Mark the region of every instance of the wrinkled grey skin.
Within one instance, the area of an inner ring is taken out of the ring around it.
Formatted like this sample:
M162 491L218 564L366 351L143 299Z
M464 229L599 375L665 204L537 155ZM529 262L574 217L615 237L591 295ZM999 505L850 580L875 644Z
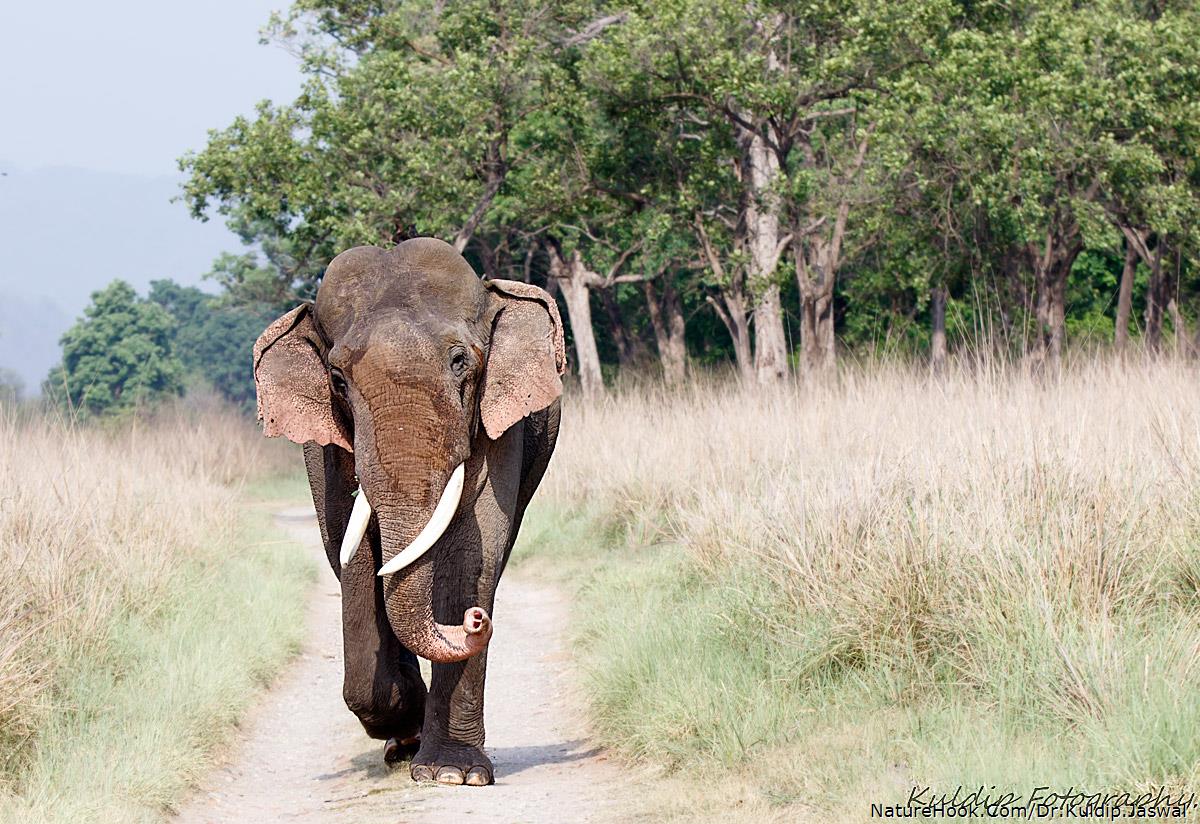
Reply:
M493 782L493 766L484 753L483 703L488 636L463 634L464 612L477 606L491 614L495 591L528 504L547 467L558 433L562 367L561 323L548 295L524 284L482 282L452 247L432 239L415 239L388 251L363 246L341 254L329 267L314 306L299 307L268 328L256 347L255 373L265 430L303 443L306 468L327 554L343 590L344 698L370 736L389 741L389 759L417 746L410 771L415 779L479 785ZM426 523L450 475L460 462L465 465L464 491L457 512L444 534L422 558L396 574L378 577L376 571L410 542ZM339 550L353 504L352 494L360 485L374 509L366 534L346 568L339 565ZM422 681L414 652L434 661L429 690Z

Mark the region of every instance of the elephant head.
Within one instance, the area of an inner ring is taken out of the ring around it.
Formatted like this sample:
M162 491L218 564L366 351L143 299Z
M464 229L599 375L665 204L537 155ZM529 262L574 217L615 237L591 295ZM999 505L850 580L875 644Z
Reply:
M490 637L490 618L480 606L466 610L462 627L436 623L432 602L436 553L428 553L454 520L468 512L471 493L462 499L464 483L473 490L479 462L470 459L528 414L546 408L560 396L565 362L561 322L553 300L542 290L524 283L480 280L465 259L446 242L419 237L392 248L356 247L338 255L327 269L314 303L300 305L271 324L255 344L254 366L259 416L267 436L281 435L297 443L312 442L351 451L360 489L348 527L343 559L358 546L372 511L378 521L388 619L399 641L416 654L442 664L462 660L484 649Z

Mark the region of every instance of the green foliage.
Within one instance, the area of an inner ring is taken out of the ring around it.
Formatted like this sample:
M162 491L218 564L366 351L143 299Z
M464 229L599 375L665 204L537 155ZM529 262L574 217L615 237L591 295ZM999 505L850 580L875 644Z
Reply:
M176 322L172 343L185 372L188 384L208 384L229 402L246 411L253 411L255 394L251 353L255 341L276 314L271 308L256 308L246 304L230 304L205 293L195 287L183 287L169 280L152 281L149 299L169 312ZM238 264L244 263L247 258L237 258ZM227 256L217 263L230 260Z
M418 233L452 237L476 216L509 214L523 207L510 198L521 171L563 134L556 111L572 101L564 77L562 33L582 21L579 4L509 1L497 4L466 2L433 9L422 2L389 5L299 2L288 17L275 19L275 35L299 46L309 80L302 95L290 106L261 105L255 119L240 118L212 136L206 149L180 161L190 175L184 194L195 215L203 216L214 202L218 212L234 219L248 240L285 242L290 263L272 261L283 286L299 295L311 290L333 252L362 243L390 243ZM551 192L529 176L531 202Z
M255 340L280 311L278 305L219 297L165 279L153 281L147 298L141 298L125 281L116 281L95 294L82 319L63 336L63 362L52 370L43 387L49 397L83 417L113 417L152 407L167 397L180 395L189 387L207 386L243 411L253 411L255 395L251 354ZM252 255L241 258L224 257L217 263L239 271L255 268ZM8 393L19 399L19 388Z
M174 319L162 306L139 297L128 283L118 280L94 294L82 317L62 338L63 362L51 371L44 387L47 394L83 417L98 417L119 415L152 405L167 397L181 395L183 367L172 351L172 338L177 327Z
M0 794L0 821L155 823L163 820L163 810L174 808L211 768L213 754L234 739L239 719L301 644L303 631L302 608L315 568L294 542L282 538L267 512L250 510L229 534L205 535L199 547L175 548L170 576L157 568L132 570L160 582L124 595L83 644L54 643L43 651L45 658L58 663L64 676L39 735L47 744L36 748L20 773L19 791ZM140 562L144 568L158 553L152 553ZM261 482L251 492L267 494Z
M220 213L260 255L223 256L213 270L233 303L282 309L312 294L330 257L360 242L387 245L420 233L456 241L487 276L548 279L549 255L579 253L602 289L611 289L621 323L649 347L650 328L645 300L614 278L671 279L686 306L688 350L702 361L729 357L729 335L713 309L747 272L746 209L776 196L787 247L773 273L744 283L747 314L766 284L782 285L794 344L801 324L795 257L819 260L844 225L833 260L835 323L842 346L920 351L929 343L929 290L948 288L951 341L980 336L1024 349L1041 298L1061 290L1041 264L1050 252L1066 260L1065 327L1075 339L1109 338L1123 233L1138 232L1172 258L1173 296L1186 319L1200 290L1200 152L1200 10L1194 2L1143 4L1123 0L990 2L846 0L835 2L677 0L620 4L523 0L445 4L416 0L386 3L301 0L271 23L270 35L299 53L307 83L295 102L270 104L212 134L206 147L183 158L186 200L197 217ZM746 139L761 136L779 164L778 177L761 191L746 184ZM607 311L593 311L603 359L617 360L617 325ZM701 247L698 223L712 239L721 272ZM1150 286L1143 273L1133 302L1140 313Z
M1114 255L1098 251L1089 250L1080 255L1073 268L1071 281L1068 285L1067 300L1069 311L1067 322L1068 331L1078 340L1110 342L1113 337L1116 301L1115 297L1122 269L1122 261Z

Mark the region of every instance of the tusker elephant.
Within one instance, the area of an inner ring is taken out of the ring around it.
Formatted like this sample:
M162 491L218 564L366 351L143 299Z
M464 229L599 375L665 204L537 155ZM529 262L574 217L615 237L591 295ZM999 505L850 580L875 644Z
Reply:
M484 752L484 689L494 595L527 506L546 469L556 442L565 358L562 325L555 303L543 290L525 283L480 279L459 252L440 240L416 237L393 248L357 247L339 254L328 267L314 302L300 305L271 324L253 347L259 416L267 436L283 436L304 446L305 464L325 548L343 595L344 699L369 736L386 741L384 756L391 763L412 752L411 778L477 786L493 783L493 766ZM416 655L432 661L431 685L423 683Z

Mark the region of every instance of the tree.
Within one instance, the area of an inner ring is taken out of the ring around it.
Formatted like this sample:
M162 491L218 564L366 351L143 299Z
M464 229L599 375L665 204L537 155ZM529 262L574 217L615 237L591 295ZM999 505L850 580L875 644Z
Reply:
M623 3L474 0L449 5L421 0L302 0L273 23L273 36L299 55L308 83L290 105L261 104L256 117L236 120L183 160L186 199L196 216L220 213L251 247L213 265L229 306L282 308L313 293L331 256L352 244L388 245L422 233L452 241L485 276L542 283L562 304L583 392L600 394L607 364L634 369L652 339L666 380L679 382L688 365L732 359L746 380L776 383L795 361L806 377L830 371L840 347L884 346L910 353L926 348L938 369L958 336L1024 353L1052 372L1071 338L1115 324L1121 346L1137 313L1152 349L1172 325L1178 338L1200 312L1199 243L1200 11L1193 2L880 0L677 0Z
M63 360L52 371L45 384L45 392L84 417L114 416L151 406L166 398L183 394L182 365L172 352L171 339L176 325L169 313L159 305L140 298L128 283L117 279L104 289L94 293L83 317L62 336Z
M1149 271L1145 305L1145 343L1152 352L1160 347L1165 311L1174 304L1164 263L1169 246L1195 248L1195 227L1200 214L1195 186L1197 167L1195 140L1200 131L1200 74L1194 60L1195 44L1200 35L1200 20L1193 9L1164 8L1136 9L1106 33L1105 69L1114 93L1107 108L1107 127L1101 146L1106 156L1102 200L1108 217L1124 238L1125 264L1119 289L1115 336L1119 350L1127 345L1133 283L1139 260Z
M189 176L184 193L195 217L205 216L211 207L249 228L248 239L286 238L303 277L297 287L312 290L322 264L338 250L357 244L391 244L417 234L442 237L479 262L487 277L501 276L514 265L510 228L517 215L532 221L544 188L527 175L524 186L511 182L548 151L546 144L560 140L561 114L574 104L567 70L581 46L605 27L589 27L594 4L537 0L471 1L451 4L300 1L286 18L275 19L274 36L299 51L309 83L291 106L261 105L254 121L242 118L211 136L207 148L180 161ZM583 257L558 260L584 384L590 392L601 385L588 314ZM526 237L545 226L523 223L517 233ZM280 269L290 288L294 273Z
M695 238L719 288L711 303L730 332L742 373L773 384L786 374L788 347L784 330L780 263L789 246L793 247L802 302L802 344L812 365L833 364L832 290L872 126L864 110L883 89L903 81L908 66L929 59L949 18L951 4L922 2L788 3L693 0L671 4L645 3L600 49L609 89L624 97L629 111L674 111L675 135L707 146L691 179L703 184L692 190ZM748 326L753 315L753 347Z
M1163 10L1125 2L1072 3L1043 0L1003 9L988 3L969 8L938 61L909 90L908 128L893 120L891 134L914 142L906 172L924 199L917 216L940 229L942 239L930 238L950 258L966 261L974 287L994 293L1006 330L1028 319L1033 323L1033 360L1053 370L1067 342L1070 280L1084 249L1116 249L1123 239L1127 258L1115 302L1118 345L1126 339L1137 258L1152 270L1147 297L1147 338L1154 346L1168 300L1159 241L1174 232L1182 235L1197 197L1186 181L1193 172L1198 88L1194 44L1198 12L1189 4Z
M227 401L247 412L254 410L255 396L251 352L255 341L262 331L279 313L279 307L237 304L206 294L196 287L185 287L169 280L152 281L148 299L167 310L176 322L171 342L183 368L185 381L188 386L203 384L210 386Z

